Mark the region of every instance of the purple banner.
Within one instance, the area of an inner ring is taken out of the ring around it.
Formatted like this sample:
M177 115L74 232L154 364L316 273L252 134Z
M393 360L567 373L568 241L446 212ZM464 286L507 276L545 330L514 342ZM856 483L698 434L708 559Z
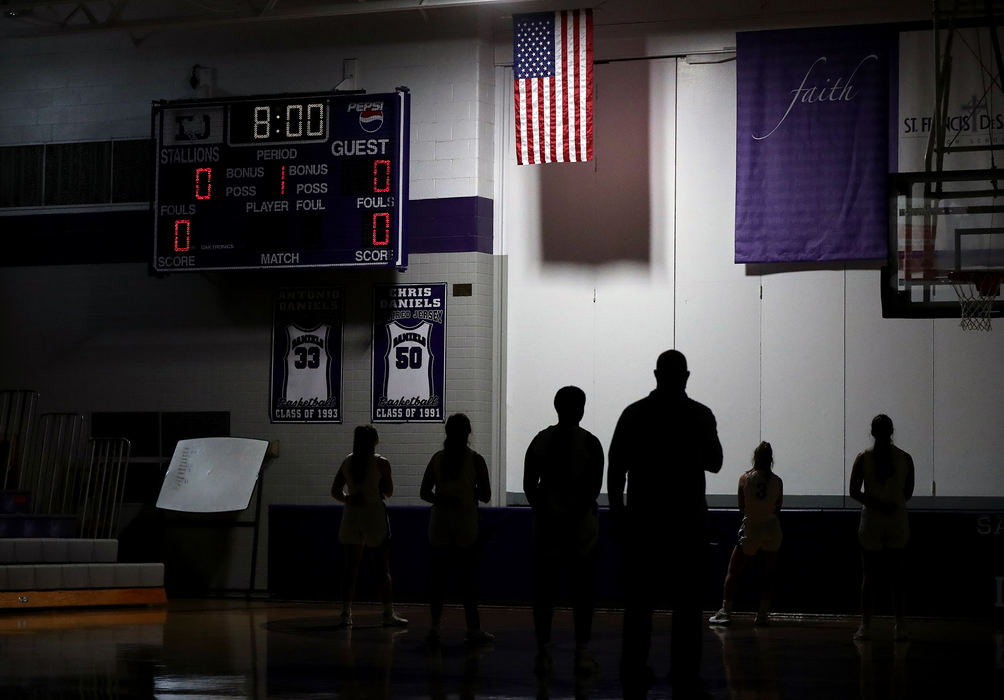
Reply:
M737 263L802 262L885 258L887 245L886 178L889 168L890 63L896 43L896 31L882 26L866 26L738 33L737 38L737 154L735 259Z

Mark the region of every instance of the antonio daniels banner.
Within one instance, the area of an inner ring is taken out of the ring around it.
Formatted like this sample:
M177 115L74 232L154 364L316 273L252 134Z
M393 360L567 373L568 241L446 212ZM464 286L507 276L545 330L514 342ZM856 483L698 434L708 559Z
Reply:
M343 293L341 287L281 289L276 294L273 319L271 385L270 398L270 423L341 423L342 339Z
M886 258L887 245L886 176L890 169L890 120L895 118L896 104L890 105L890 96L895 94L897 32L888 26L864 26L738 33L737 40L737 154L735 258L737 263L802 262Z
M446 283L375 285L374 291L372 378L372 423L439 422L444 421L446 344Z

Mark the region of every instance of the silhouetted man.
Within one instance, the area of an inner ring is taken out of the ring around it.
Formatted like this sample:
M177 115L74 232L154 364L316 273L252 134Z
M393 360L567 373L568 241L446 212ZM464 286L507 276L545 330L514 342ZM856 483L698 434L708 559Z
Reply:
M584 414L585 394L579 387L567 386L558 390L553 401L559 422L539 432L528 447L525 458L523 485L525 494L534 511L533 554L533 612L538 650L534 669L540 676L549 673L552 665L550 650L553 611L562 578L567 577L572 600L576 647L574 660L576 674L592 674L599 668L589 650L594 606L599 527L596 500L602 486L604 457L599 439L578 425Z
M685 390L689 374L685 356L674 349L660 354L655 371L657 386L648 396L626 407L618 421L609 450L608 489L612 528L623 546L625 594L621 675L627 695L643 695L653 680L648 664L653 612L662 587L666 584L672 609L671 676L675 696L699 695L702 623L701 604L707 543L707 510L704 471L718 473L723 463L723 453L712 411L687 396ZM627 481L627 504L623 499Z

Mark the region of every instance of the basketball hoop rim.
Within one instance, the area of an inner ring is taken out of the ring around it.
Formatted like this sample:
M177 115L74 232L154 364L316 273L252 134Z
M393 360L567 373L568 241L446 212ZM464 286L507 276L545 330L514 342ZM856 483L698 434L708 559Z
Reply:
M972 284L979 295L986 297L996 297L999 292L1000 286L1004 278L1004 269L995 269L982 269L952 270L948 271L948 279L953 285Z

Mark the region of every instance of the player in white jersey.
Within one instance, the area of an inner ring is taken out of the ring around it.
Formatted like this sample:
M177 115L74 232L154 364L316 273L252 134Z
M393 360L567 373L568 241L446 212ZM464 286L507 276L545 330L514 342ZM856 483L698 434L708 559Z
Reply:
M872 419L871 433L874 438L874 447L858 455L853 464L850 478L849 495L862 504L858 536L862 551L861 624L854 636L854 640L868 640L871 635L871 622L875 580L884 568L892 584L895 624L894 637L900 642L908 639L904 624L904 594L906 583L905 549L910 537L906 503L913 495L915 474L913 461L910 454L892 444L893 422L887 415L879 414Z
M359 568L365 548L379 549L383 563L382 596L384 608L383 625L389 627L407 626L408 621L394 612L390 559L390 530L385 500L394 494L391 466L388 460L374 451L380 439L373 425L356 426L353 437L353 450L342 462L335 476L331 489L332 497L344 505L338 535L344 551L343 582L343 606L339 627L352 627L352 607Z
M314 400L321 402L327 401L330 395L329 374L331 359L328 348L330 325L321 324L313 328L304 329L292 323L286 326L287 340L287 350L285 358L286 371L282 398L291 403Z
M729 624L738 581L738 576L749 560L760 551L763 560L761 598L754 624L765 625L769 623L770 600L777 555L782 539L782 534L778 514L782 506L783 492L783 482L771 469L773 462L772 446L767 442L761 442L754 451L752 460L753 468L740 476L738 487L738 504L742 517L738 543L733 549L724 586L722 608L708 620L710 624L721 625Z
M430 350L430 339L432 324L424 321L411 329L395 321L386 324L388 335L388 350L385 359L385 389L384 396L389 400L400 401L417 400L428 400L433 392L431 384L433 357Z

